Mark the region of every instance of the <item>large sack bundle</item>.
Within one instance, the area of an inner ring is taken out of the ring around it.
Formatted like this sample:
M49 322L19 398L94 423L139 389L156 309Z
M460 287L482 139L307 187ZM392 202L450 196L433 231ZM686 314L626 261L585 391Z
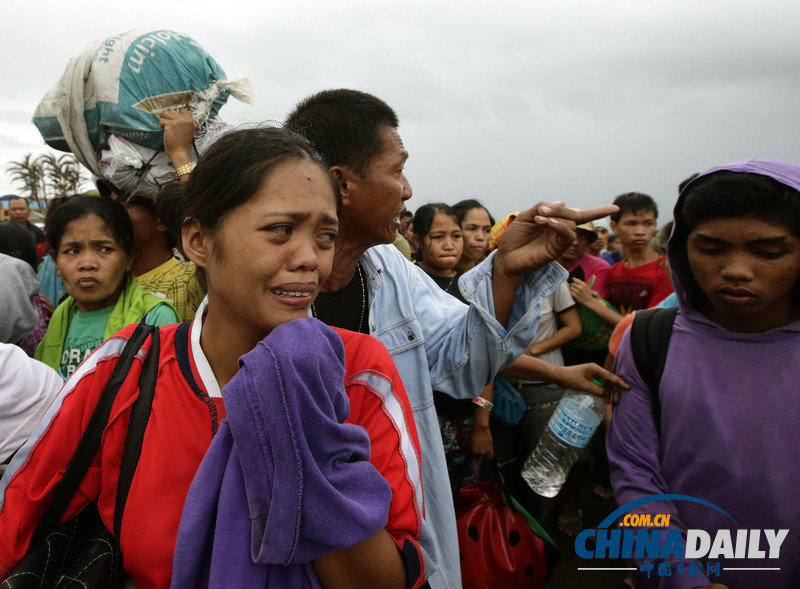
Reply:
M99 165L102 176L114 186L120 195L145 197L154 199L161 187L170 182L176 180L175 169L168 155L162 150L155 150L137 145L115 134L111 134L107 141L107 148L102 150ZM194 161L220 136L234 127L212 116L204 125L199 126L193 142L193 157Z
M129 32L90 44L84 51L70 60L64 74L38 105L33 120L46 142L56 149L73 152L81 163L98 176L104 175L100 165L101 150L109 147L109 136L114 135L138 146L157 151L163 149L163 131L157 127L164 110L187 108L199 125L198 134L205 134L204 125L209 118L215 116L230 95L249 104L253 102L252 87L247 79L228 81L222 68L188 35L168 30Z

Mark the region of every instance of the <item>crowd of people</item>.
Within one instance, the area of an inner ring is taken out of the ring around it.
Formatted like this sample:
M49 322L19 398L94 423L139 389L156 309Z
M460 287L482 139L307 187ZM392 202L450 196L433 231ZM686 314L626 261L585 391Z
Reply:
M300 101L281 126L255 126L225 132L194 164L188 150L197 125L185 110L168 112L160 122L177 177L152 201L98 180L98 191L52 201L42 230L28 221L29 203L21 197L9 201L10 220L0 223L0 289L5 307L0 323L0 457L6 468L0 483L0 579L8 577L24 555L121 354L140 321L160 328L141 348L119 389L97 456L62 518L69 519L93 503L109 530L114 528L121 457L144 360L153 349L159 356L154 399L118 539L126 573L135 587L467 587L474 580L462 579L453 498L464 485L502 475L511 494L552 531L574 537L584 528L580 491L590 478L596 495L620 504L658 494L692 495L719 506L746 529L791 529L800 517L792 497L800 481L793 446L799 430L792 425L792 364L800 317L800 166L768 160L733 162L682 182L672 223L658 231L658 207L651 197L638 191L619 195L609 204L584 211L546 202L496 220L480 201L432 202L407 210L412 191L403 169L408 156L393 108L369 93L343 89L322 91ZM606 420L553 501L536 496L519 473L568 389L608 397ZM777 573L731 570L690 579L650 575L643 557L631 581L638 587L790 587L800 580L800 544L789 531ZM679 307L658 392L638 371L631 333L638 310ZM641 508L650 513L671 513L673 528L710 530L728 527L723 515L686 502L662 501ZM513 388L526 407L521 420L509 425L491 417L495 387ZM684 561L668 553L663 560L675 566Z

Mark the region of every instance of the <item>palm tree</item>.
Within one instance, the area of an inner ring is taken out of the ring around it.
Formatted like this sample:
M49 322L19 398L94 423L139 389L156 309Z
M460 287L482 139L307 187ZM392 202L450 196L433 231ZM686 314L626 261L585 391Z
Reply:
M37 157L36 162L40 164L44 172L48 187L51 188L55 196L66 195L66 183L59 160L52 154L45 154Z
M82 173L83 167L73 154L65 154L59 158L59 161L65 181L66 193L67 195L82 191L81 188L85 180Z
M67 196L78 191L84 180L81 173L81 166L73 154L64 154L57 158L52 154L44 154L35 161L40 162L45 172L48 184L53 193L51 197L63 196Z
M42 209L48 200L57 196L66 196L80 191L83 184L86 180L82 173L82 167L73 154L64 154L58 157L52 154L46 154L35 157L31 154L27 154L21 161L11 162L7 168L7 173L11 176L12 182L17 182L30 199L36 201Z
M7 168L7 172L11 177L12 181L22 185L23 189L29 198L37 202L40 208L43 208L43 200L46 201L46 196L45 173L42 165L38 158L34 159L33 154L27 154L23 159L17 162L11 162Z

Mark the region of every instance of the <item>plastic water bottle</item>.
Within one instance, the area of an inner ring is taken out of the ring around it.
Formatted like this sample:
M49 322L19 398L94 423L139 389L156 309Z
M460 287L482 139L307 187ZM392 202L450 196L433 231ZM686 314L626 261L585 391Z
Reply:
M606 404L603 398L592 394L574 391L566 391L558 405L536 447L524 464L521 474L534 492L545 497L555 497L563 485L570 470L578 458L582 449L586 447L601 422L606 410Z

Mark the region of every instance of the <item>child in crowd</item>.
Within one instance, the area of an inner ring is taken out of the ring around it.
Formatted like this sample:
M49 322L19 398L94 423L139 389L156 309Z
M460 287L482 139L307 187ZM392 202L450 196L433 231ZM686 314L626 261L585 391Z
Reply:
M482 456L492 454L492 444L489 426L489 412L468 399L456 399L446 394L434 390L434 400L440 425L450 481L454 492L462 486L478 480ZM459 288L458 279L464 273L456 267L462 257L464 242L457 212L451 207L443 203L425 204L416 211L413 222L415 239L418 244L419 265L440 288L462 302L466 302ZM481 395L491 403L491 387Z
M37 270L37 276L41 284L40 294L50 301L55 308L68 296L61 277L57 273L57 269L47 246L45 253ZM45 233L56 211L69 197L64 196L53 198L48 205L44 221Z
M397 231L393 244L403 255L408 261L413 261L411 247L407 239L404 234L405 227L410 223L413 218L413 214L406 210L400 214L400 226Z
M171 303L178 312L182 320L191 320L203 299L205 294L196 276L196 266L191 262L180 260L173 254L176 243L176 237L171 235L158 217L155 203L147 198L133 197L128 200L120 200L128 213L133 224L137 252L132 267L132 273L145 291ZM171 189L175 182L166 187Z
M465 303L458 287L458 278L464 273L456 267L462 256L463 248L462 230L455 209L443 203L432 203L420 207L415 214L413 224L415 238L419 246L417 263L425 272L441 289Z
M156 388L136 472L126 504L119 542L130 584L142 589L212 587L419 587L424 581L426 564L418 541L424 524L419 444L403 384L387 350L374 338L328 327L307 317L310 305L331 271L341 201L337 183L304 139L282 128L257 128L232 131L219 139L202 155L182 194L173 194L173 205L184 212L180 219L183 252L205 273L209 301L195 321L161 327ZM26 553L33 530L62 476L91 413L134 327L130 327L107 340L66 383L34 434L16 456L0 483L0 579L5 578ZM69 519L92 501L111 530L121 455L143 359L152 348L152 339L143 346L118 394L96 461L64 515ZM100 212L77 217L82 231L73 236L69 202L60 209L66 217L52 226L51 241L60 235L57 264L66 256L130 259L121 244L133 243L129 217L121 204L95 197ZM117 224L127 225L125 239L118 243ZM70 272L63 272L68 290L75 281ZM114 221L100 222L113 205Z
M76 194L55 211L47 231L51 254L69 296L54 312L44 336L35 353L35 357L59 372L64 379L69 378L82 362L102 342L127 325L143 320L148 324L161 326L179 322L180 318L169 303L144 291L130 272L132 266L135 246L131 221L123 206L109 199Z
M409 246L409 250L411 255L410 261L415 261L418 250L418 245L414 237L413 224L413 213L405 209L400 216L401 222L401 226L399 230L405 238Z
M620 239L618 235L610 233L607 240L607 252L600 257L611 265L613 265L623 260L624 258L621 247Z
M619 237L625 253L625 260L612 266L607 275L607 282L609 290L609 302L624 315L638 309L645 309L653 306L668 296L672 290L663 265L664 257L657 254L650 248L650 242L655 235L658 211L655 203L650 196L635 192L621 195L613 202L619 207L619 211L611 215L611 228Z
M607 253L607 245L610 234L610 227L608 218L604 218L593 221L592 225L597 237L593 243L589 244L586 250L586 253L594 257L599 257L606 253Z
M608 289L606 281L607 273L610 267L607 262L589 253L589 249L599 238L599 232L591 222L576 227L576 237L572 244L561 256L558 261L570 274L570 282L577 280L587 284L592 283L591 289L604 299L608 298Z
M619 315L604 302L608 297L607 274L610 266L603 259L589 255L585 250L598 238L592 222L577 227L576 237L572 244L557 261L569 272L569 289L572 297L578 305L583 331L582 337L575 344L564 348L565 361L569 366L589 362L603 363L605 359L607 340L610 333L609 325L618 320Z
M467 272L473 268L485 258L488 252L489 241L494 220L486 208L478 201L474 199L459 201L453 208L457 213L462 232L464 246L462 256L457 267L463 272Z
M635 312L626 316L616 325L609 341L608 352L609 355L604 364L609 369L613 368L613 363L621 340L625 332L630 326L635 316ZM661 228L651 243L651 247L659 256L667 256L667 251L666 246L673 229L673 221L671 221ZM674 292L657 304L654 308L669 308L678 306L678 294ZM664 263L664 267L671 285L672 285L671 272L668 258L665 257Z
M129 215L133 225L136 250L132 265L132 272L145 291L170 302L184 321L192 319L205 294L196 276L195 264L177 258L174 253L178 238L169 232L166 225L159 217L156 204L152 198L139 196L135 194L124 194L105 179L97 180L97 186L101 196L112 198L122 203ZM176 170L184 171L192 168L192 145L197 124L186 109L166 111L158 124L164 131L164 148ZM176 179L182 182L188 180L190 174L184 173ZM175 188L175 182L167 185L168 189Z
M620 505L655 494L686 495L713 504L717 509L684 500L660 501L640 506L641 513L671 513L670 527L681 531L685 544L687 530L704 530L717 547L718 530L728 530L736 540L736 560L731 542L701 560L700 576L675 575L679 560L670 554L672 577L655 575L660 559L650 559L653 574L636 573L636 587L796 587L800 581L800 537L794 531L800 527L800 508L796 499L800 478L797 450L800 440L794 408L797 395L797 367L800 357L800 166L784 162L758 159L738 161L710 170L692 181L683 191L674 210L675 226L667 248L679 307L669 345L657 399L635 367L631 346L631 329L624 335L616 358L616 371L632 385L614 412L608 435L608 449L616 498ZM763 530L777 534L769 549L764 535L760 540L764 556L753 559L754 535ZM750 557L740 547L744 530L750 530ZM712 571L706 560L722 564ZM751 570L768 566L775 570ZM681 562L689 568L691 558Z

